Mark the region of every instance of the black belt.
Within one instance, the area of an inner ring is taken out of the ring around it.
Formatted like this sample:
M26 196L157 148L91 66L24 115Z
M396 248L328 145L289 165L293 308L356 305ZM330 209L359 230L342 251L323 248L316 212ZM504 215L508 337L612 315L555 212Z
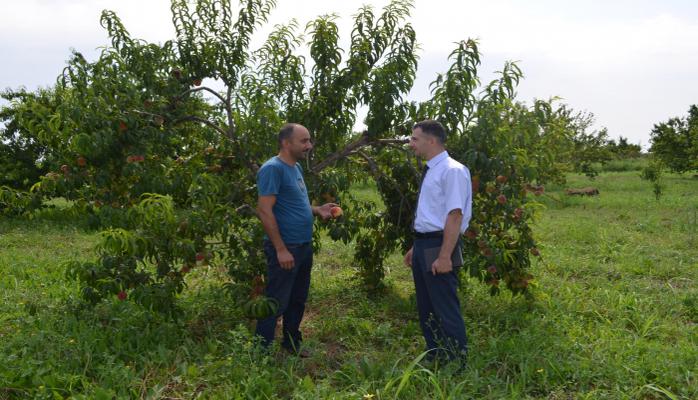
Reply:
M417 239L423 239L442 238L443 236L443 231L433 231L431 232L423 232L425 233L419 232L414 232L414 237Z

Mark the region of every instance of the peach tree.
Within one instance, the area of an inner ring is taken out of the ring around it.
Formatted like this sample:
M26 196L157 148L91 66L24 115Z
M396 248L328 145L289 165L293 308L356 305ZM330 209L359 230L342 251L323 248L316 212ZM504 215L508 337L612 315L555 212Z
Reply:
M406 99L414 83L418 60L416 35L408 19L412 5L408 0L394 0L379 13L366 6L357 11L346 52L339 45L339 28L333 15L317 17L302 28L294 21L275 27L259 49L250 49L251 37L271 12L274 1L246 0L236 9L225 0L173 1L171 8L177 38L159 45L133 39L115 14L106 10L100 19L112 40L95 62L89 62L76 51L56 84L54 103L19 103L18 123L39 136L54 152L53 169L33 189L40 193L65 196L96 216L119 215L100 222L110 228L102 232L96 261L68 263L69 275L81 281L84 298L94 303L113 295L165 312L175 312L175 296L185 288L185 275L198 266L210 263L225 267L231 278L225 285L252 317L273 311L273 304L261 300L265 263L261 248L262 230L254 212L256 201L255 174L261 163L277 152L275 134L284 121L300 121L314 134L315 150L303 167L312 202L338 201L346 211L344 217L316 225L316 239L323 230L333 239L355 244L354 262L361 284L370 291L382 288L385 258L390 252L409 247L420 166L404 145L414 123L425 118L437 118L448 128L450 153L469 167L473 177L474 219L464 238L470 272L491 286L494 295L501 283L516 294L528 292L530 256L538 254L529 224L535 205L526 194L542 194L542 183L562 176L558 150L570 145L570 120L550 101L538 101L530 108L515 100L515 87L523 75L515 64L507 63L497 79L482 87L477 76L480 56L475 40L461 41L450 56L451 68L432 83L432 98L418 103ZM350 188L357 181L374 179L386 209L353 198ZM359 108L366 110L365 131L353 133ZM306 46L310 60L301 54Z

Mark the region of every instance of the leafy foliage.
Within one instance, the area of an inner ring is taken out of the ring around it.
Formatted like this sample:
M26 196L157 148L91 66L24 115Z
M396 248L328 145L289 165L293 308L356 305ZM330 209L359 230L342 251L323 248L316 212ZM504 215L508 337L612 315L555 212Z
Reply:
M34 130L24 129L18 124L18 118L22 113L31 112L25 105L30 102L47 103L53 101L52 93L47 90L40 90L35 93L30 93L22 89L17 91L7 90L0 93L0 97L10 102L9 106L0 109L0 151L0 185L5 185L18 189L27 189L38 180L40 176L48 172L47 161L51 156L50 148L39 141Z
M132 38L114 12L104 11L101 20L112 41L97 60L90 63L75 51L46 103L29 97L20 104L24 111L13 116L19 130L36 133L37 141L51 150L50 170L33 189L44 196L62 195L93 214L100 224L112 227L103 233L98 261L71 264L70 273L84 286L84 297L94 303L114 293L160 311L175 313L174 298L184 287L182 276L201 261L214 262L227 268L231 278L226 286L240 303L257 293L265 263L260 246L262 231L253 210L256 202L255 175L259 165L277 150L275 133L284 121L299 121L312 132L316 148L304 167L312 202L341 201L346 216L317 226L336 240L356 241L355 263L359 277L368 291L381 289L385 258L392 250L409 248L420 164L403 146L414 122L427 118L439 119L449 131L448 149L472 171L475 217L465 239L472 274L491 285L491 294L498 293L500 282L514 293L528 293L530 256L539 254L529 226L536 207L528 193L543 194L543 183L562 180L577 131L570 110L551 101L538 100L530 107L516 101L516 89L524 74L515 63L507 62L494 80L481 87L478 75L480 56L476 40L460 41L449 57L451 67L432 82L432 97L421 103L406 100L417 70L416 35L408 19L413 4L407 0L394 0L379 12L366 5L355 15L346 57L339 45L339 30L334 15L321 16L308 23L303 34L294 20L275 28L258 50L249 49L251 36L269 14L274 1L245 0L235 13L229 1L200 0L196 2L174 0L171 6L176 39L156 46ZM349 192L352 183L374 178L386 209L354 199ZM359 106L368 109L363 134L352 133ZM201 84L206 80L219 80L225 86L221 93ZM310 61L298 54L305 44L309 48Z
M607 146L609 151L614 154L617 159L621 159L636 158L641 157L642 153L642 149L640 145L628 143L628 139L622 136L619 136L617 144L613 139L609 140Z
M650 151L670 169L675 172L684 172L694 170L698 170L698 106L692 105L689 109L687 117L681 118L673 118L661 123L655 125L650 135L650 139L652 144Z

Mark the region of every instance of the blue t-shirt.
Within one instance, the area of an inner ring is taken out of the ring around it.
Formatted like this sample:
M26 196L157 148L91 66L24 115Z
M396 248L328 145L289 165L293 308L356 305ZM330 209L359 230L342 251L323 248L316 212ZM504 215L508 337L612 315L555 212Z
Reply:
M304 181L300 164L291 167L276 156L263 164L257 174L257 181L258 195L263 196L276 195L276 202L272 209L277 222L282 239L287 244L296 244L310 242L312 239L313 217L311 206Z

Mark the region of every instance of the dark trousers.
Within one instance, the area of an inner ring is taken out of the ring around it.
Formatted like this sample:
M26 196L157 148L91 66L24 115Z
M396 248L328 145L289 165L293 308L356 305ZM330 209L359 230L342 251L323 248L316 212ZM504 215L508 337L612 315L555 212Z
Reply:
M440 248L443 238L428 238L426 239L415 239L413 247L412 269L421 329L426 343L427 355L427 359L440 358L457 359L465 362L467 355L467 339L465 327L461 312L460 303L457 293L459 282L457 266L450 273L433 275L425 257L425 250L429 249Z
M277 320L279 316L283 316L283 337L282 346L291 349L299 349L302 339L302 335L299 329L304 312L309 290L313 256L311 243L292 245L287 245L288 250L294 256L294 266L291 270L282 269L279 264L275 248L270 241L264 241L264 249L267 261L267 277L266 296L275 298L279 303L279 309L277 315L257 321L256 334L262 338L262 344L268 346L273 342Z

